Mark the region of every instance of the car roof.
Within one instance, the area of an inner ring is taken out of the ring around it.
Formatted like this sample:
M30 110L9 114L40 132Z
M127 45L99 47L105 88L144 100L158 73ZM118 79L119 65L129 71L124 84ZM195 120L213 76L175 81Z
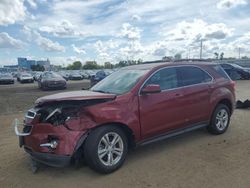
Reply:
M122 68L122 70L151 70L159 67L172 66L190 65L202 66L213 65L218 65L218 63L211 62L207 62L203 61L204 62L196 61L198 62L194 61L191 62L187 61L182 62L184 61L180 62L170 62L154 63L145 63L137 65L133 65Z

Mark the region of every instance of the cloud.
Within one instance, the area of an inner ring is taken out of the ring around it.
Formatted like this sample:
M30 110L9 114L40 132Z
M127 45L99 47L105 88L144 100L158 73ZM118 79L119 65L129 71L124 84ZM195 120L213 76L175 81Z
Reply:
M163 35L165 35L168 40L179 41L184 41L184 40L190 44L195 43L196 43L201 40L214 40L212 39L220 40L224 39L229 36L233 35L233 28L229 28L223 23L217 23L209 24L206 22L200 19L194 19L194 21L192 22L183 21L177 24L176 28L166 32L165 33L163 29Z
M84 62L84 60L82 58L74 56L53 56L49 58L50 62L55 65L58 65L65 66L74 62L75 61L79 61Z
M76 47L73 43L72 45L73 51L79 54L86 54L86 52L84 48L82 47Z
M33 0L26 0L29 5L32 9L36 9L37 7L37 5L35 1Z
M82 31L77 31L80 29L77 26L73 25L70 21L66 20L62 20L62 21L54 25L48 26L43 26L38 30L52 34L55 36L60 37L81 37L86 36L86 33Z
M22 21L25 19L26 13L26 9L23 3L25 1L23 0L1 0L0 3L0 25L6 25L13 24L18 21Z
M5 32L1 32L0 35L0 48L4 48L17 49L21 49L23 47L24 43L21 41L10 36L9 35L9 34Z
M246 0L220 0L217 4L217 8L220 9L228 9L236 7L240 5L244 5L248 4L248 1Z
M45 51L50 52L63 52L65 51L65 47L61 45L57 42L54 42L51 40L42 36L41 35L40 33L35 30L31 30L31 29L25 26L23 29L23 31L26 35L29 41L33 41L34 40L39 47Z
M140 21L141 19L141 17L139 15L135 14L132 16L132 20L136 21Z
M44 50L48 52L64 52L65 50L64 46L60 45L58 42L54 42L47 38L40 36L37 40L37 42L38 46L39 46Z
M120 36L123 37L127 38L129 40L137 40L141 38L141 35L140 34L142 30L141 31L138 27L134 27L129 23L125 23L122 25L122 29L120 33Z

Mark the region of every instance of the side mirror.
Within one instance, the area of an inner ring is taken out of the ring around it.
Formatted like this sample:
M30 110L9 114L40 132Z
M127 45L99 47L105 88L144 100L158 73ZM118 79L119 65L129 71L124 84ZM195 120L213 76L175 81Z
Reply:
M160 85L154 84L150 84L146 86L141 90L141 94L149 94L156 93L160 93L161 91Z

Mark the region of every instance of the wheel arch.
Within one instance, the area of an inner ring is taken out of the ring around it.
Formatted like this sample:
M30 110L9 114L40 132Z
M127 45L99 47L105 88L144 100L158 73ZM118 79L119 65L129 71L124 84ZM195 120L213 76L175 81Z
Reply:
M220 104L224 104L225 105L229 108L230 112L231 115L233 111L233 105L231 101L229 99L225 98L223 99L222 99L219 101L218 102L215 108Z

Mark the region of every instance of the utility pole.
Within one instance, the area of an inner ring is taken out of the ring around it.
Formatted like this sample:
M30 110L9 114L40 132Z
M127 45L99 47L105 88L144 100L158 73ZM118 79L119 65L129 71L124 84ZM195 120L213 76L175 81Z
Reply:
M190 48L188 48L187 60L188 59L190 59Z
M241 57L241 48L239 46L239 60Z
M202 53L203 49L203 40L201 38L200 49L200 59L202 59L202 55L203 51Z

